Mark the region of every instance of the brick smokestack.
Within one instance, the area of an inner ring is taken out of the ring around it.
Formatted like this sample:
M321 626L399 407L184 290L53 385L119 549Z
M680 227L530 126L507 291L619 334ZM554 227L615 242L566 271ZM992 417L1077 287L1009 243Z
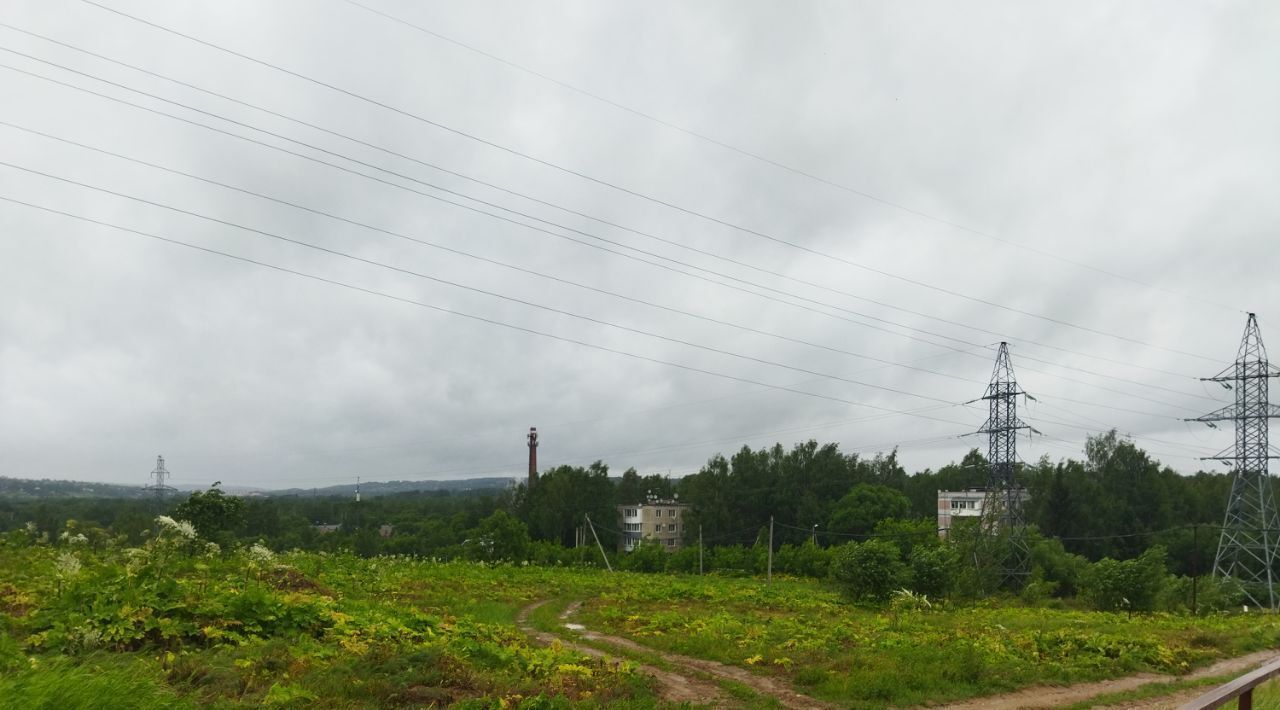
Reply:
M527 437L529 450L528 469L528 488L532 489L536 483L538 475L537 462L537 458L538 436L536 427L531 427Z

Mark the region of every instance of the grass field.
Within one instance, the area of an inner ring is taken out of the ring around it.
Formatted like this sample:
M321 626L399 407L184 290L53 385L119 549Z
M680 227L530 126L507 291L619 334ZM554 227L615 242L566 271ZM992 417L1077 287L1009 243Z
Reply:
M540 625L554 624L554 612L573 600L585 602L575 619L590 628L635 640L652 649L713 660L786 681L803 693L847 707L903 706L973 697L1031 685L1113 677L1143 670L1177 673L1222 657L1278 644L1280 625L1270 616L1133 616L1002 604L946 605L902 597L883 610L851 605L827 584L810 580L663 576L555 568L308 554L273 555L262 549L225 554L178 536L134 550L32 545L14 535L0 545L0 707L50 708L111 707L279 706L310 707L656 707L664 705L652 681L629 663L610 664L558 646L538 648L515 625L516 612L535 600L558 600L537 615Z

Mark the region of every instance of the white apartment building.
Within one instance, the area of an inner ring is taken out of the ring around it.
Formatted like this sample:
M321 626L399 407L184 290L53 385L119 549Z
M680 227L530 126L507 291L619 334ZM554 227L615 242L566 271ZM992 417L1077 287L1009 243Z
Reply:
M618 547L619 551L631 551L645 540L655 540L664 545L670 551L681 549L684 530L683 518L688 506L680 503L674 499L659 499L651 496L645 502L632 505L619 505L618 509L623 533L619 540Z
M938 502L937 525L940 536L946 538L955 518L981 517L987 489L973 488L962 491L938 490ZM1024 506L1029 499L1029 492L1020 488L1019 493Z

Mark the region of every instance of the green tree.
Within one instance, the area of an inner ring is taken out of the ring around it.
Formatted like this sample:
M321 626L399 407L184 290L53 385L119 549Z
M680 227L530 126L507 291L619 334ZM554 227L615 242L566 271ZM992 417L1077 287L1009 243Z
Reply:
M871 533L879 522L886 519L908 517L911 505L909 499L901 492L883 485L859 484L838 501L831 515L827 529L837 533L859 535Z
M527 559L530 549L531 541L527 526L521 521L503 510L497 510L483 520L473 532L471 540L472 555L481 559L518 561Z
M194 492L173 510L173 517L188 521L194 525L198 533L203 537L224 546L234 542L235 534L243 524L245 503L241 498L227 495L218 488L221 482L216 482L207 490Z

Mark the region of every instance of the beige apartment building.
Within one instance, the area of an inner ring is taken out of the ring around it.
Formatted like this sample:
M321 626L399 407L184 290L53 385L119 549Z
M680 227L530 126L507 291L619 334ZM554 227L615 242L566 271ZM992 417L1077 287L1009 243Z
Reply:
M627 552L632 550L646 540L654 540L665 546L670 551L681 549L685 512L688 507L674 499L660 499L651 497L642 503L618 506L622 533L618 545L619 551Z

